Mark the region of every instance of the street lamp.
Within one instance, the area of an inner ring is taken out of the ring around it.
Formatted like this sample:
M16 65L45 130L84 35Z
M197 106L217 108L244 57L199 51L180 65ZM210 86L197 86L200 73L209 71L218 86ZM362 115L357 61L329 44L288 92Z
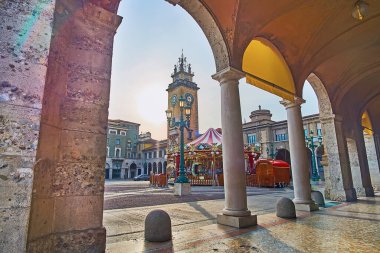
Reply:
M180 131L180 170L179 177L177 177L176 182L177 183L189 183L189 181L187 177L185 172L184 155L184 129L185 127L188 131L190 126L191 107L189 106L185 106L185 100L182 95L179 99L180 115L180 119L179 121L175 121L175 119L172 114L172 110L167 110L166 113L169 127L179 127ZM183 114L184 110L185 112L186 119L185 120Z
M315 148L318 147L314 145L314 137L312 129L310 132L310 137L305 136L306 142L307 147L311 149L312 157L312 181L319 181L320 179L319 175L317 171L317 167L315 157ZM320 145L322 142L322 137L318 137Z

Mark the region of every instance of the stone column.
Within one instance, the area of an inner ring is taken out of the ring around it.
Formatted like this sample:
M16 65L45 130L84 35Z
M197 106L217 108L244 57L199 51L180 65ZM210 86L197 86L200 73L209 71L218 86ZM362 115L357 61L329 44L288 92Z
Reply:
M289 138L290 155L292 163L292 175L294 190L294 194L295 198L293 200L297 210L313 211L318 210L318 207L311 198L311 190L309 170L309 163L307 157L305 140L302 117L300 105L305 101L297 97L294 102L284 100L280 103L285 106L287 113L288 130Z
M53 32L44 93L39 141L37 152L37 160L35 165L27 243L27 252L105 252L106 231L103 225L104 166L106 158L106 144L110 82L112 59L113 39L121 18L113 13L85 1L75 1L57 0L55 8Z
M26 252L27 230L30 210L33 179L33 172L36 161L36 153L39 137L41 109L43 105L42 100L46 77L48 57L52 32L52 23L54 11L54 1L28 0L30 1L0 1L0 126L0 252Z
M350 163L353 185L357 196L360 197L366 196L365 191L362 185L362 181L360 169L359 161L356 142L353 138L348 137L346 139L347 141L347 145Z
M375 133L374 136L374 141L376 152L377 159L378 163L379 171L380 173L380 134Z
M363 187L365 191L366 196L369 197L374 197L374 191L372 186L370 173L369 170L369 166L367 158L367 155L363 131L361 124L356 124L354 128L354 134L357 148L358 160L359 158L360 171L362 182Z
M131 178L131 170L129 166L128 171L128 178Z
M367 153L369 168L371 179L372 185L375 191L379 191L380 189L380 174L378 161L376 152L375 139L375 135L364 133L365 144Z
M221 90L221 110L223 153L223 169L224 179L225 201L225 207L222 212L222 214L218 214L217 219L217 223L237 227L245 227L258 224L256 215L251 215L251 213L247 208L246 181L246 177L244 163L244 150L241 113L239 91L239 80L244 76L241 72L229 67L213 75L213 78L220 82Z
M357 199L356 192L354 188L347 145L346 139L342 124L342 118L338 115L331 115L320 118L321 121L326 154L328 159L328 167L325 171L325 197L328 199L338 201L354 201Z

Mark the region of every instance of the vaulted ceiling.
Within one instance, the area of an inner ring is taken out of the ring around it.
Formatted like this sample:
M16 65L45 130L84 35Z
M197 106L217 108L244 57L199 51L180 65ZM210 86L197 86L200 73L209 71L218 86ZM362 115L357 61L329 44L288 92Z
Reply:
M351 14L353 10L355 1L347 0L322 0L316 1L294 0L200 0L214 18L227 44L231 65L238 69L242 69L242 61L244 52L251 40L256 37L264 37L273 43L283 55L292 73L296 86L297 94L301 97L304 81L310 73L315 73L323 82L336 112L341 113L346 106L366 107L369 101L373 101L375 94L380 94L380 0L365 0L368 4L368 15L361 21L354 19ZM379 109L372 113L378 117L380 113Z

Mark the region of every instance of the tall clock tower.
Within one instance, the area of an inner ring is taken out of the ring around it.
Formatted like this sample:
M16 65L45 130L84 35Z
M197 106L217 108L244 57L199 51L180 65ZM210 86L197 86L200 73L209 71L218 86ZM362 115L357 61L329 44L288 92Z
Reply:
M172 115L176 121L179 121L180 115L179 98L182 96L185 100L185 106L191 106L190 127L191 131L189 132L186 128L184 131L185 143L189 142L196 137L199 133L198 110L198 100L197 93L199 89L197 85L193 80L194 74L191 69L191 64L187 63L187 61L182 52L181 57L180 56L177 63L174 67L174 71L172 75L172 83L170 83L167 90L168 94L168 110L172 110ZM174 128L170 128L168 124L168 145L170 150L174 146L178 146L179 142L179 129ZM189 135L191 137L189 140Z

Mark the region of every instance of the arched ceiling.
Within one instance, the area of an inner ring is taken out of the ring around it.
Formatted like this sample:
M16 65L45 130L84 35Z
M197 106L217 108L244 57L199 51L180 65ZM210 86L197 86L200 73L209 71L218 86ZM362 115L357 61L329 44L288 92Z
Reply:
M301 96L303 84L308 75L313 72L321 79L325 86L334 107L345 103L346 94L356 92L356 100L361 101L367 99L368 93L376 94L380 92L380 84L375 85L376 80L380 80L380 74L378 70L380 62L380 0L365 0L368 4L368 14L362 22L354 19L351 15L356 0L337 0L333 1L327 0L312 1L296 0L222 0L200 0L208 10L214 18L227 44L230 55L230 62L233 68L241 69L243 56L245 50L254 37L263 37L272 42L280 51L292 72L298 95ZM364 86L368 88L360 89Z

